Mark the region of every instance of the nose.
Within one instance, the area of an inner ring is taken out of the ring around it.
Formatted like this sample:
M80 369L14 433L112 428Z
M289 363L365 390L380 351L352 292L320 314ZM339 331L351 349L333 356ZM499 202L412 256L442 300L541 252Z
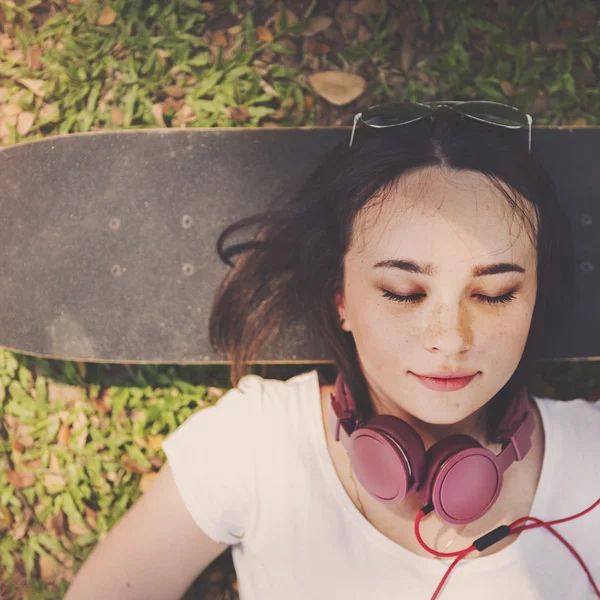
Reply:
M429 316L424 330L424 343L429 351L439 351L449 355L459 354L469 349L473 343L473 329L469 312L462 302L447 303L439 303Z

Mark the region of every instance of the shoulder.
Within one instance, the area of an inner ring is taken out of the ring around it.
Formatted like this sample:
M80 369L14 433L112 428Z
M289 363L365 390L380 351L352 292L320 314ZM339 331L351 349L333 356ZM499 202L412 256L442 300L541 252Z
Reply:
M556 400L548 398L535 398L537 404L540 410L549 421L563 429L567 429L584 432L590 428L596 428L600 423L600 401L590 401L580 398L569 400Z
M600 401L591 402L581 398L563 401L546 398L535 398L541 414L547 439L552 445L551 452L555 449L559 452L559 456L568 456L569 462L579 459L589 458L590 453L600 453Z
M271 417L278 412L294 412L299 406L306 405L305 399L319 393L318 373L314 371L309 371L286 380L276 379L269 379L253 374L246 375L240 379L237 386L227 391L214 406L222 412L232 413L237 412L246 416L250 413L256 416L266 416L267 411Z

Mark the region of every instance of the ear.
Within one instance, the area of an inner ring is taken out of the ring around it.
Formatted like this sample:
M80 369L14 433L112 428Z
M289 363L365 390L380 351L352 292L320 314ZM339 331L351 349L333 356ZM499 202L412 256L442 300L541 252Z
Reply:
M340 320L344 318L344 323L339 327L343 330L349 332L351 331L350 323L349 322L347 313L346 313L344 300L340 292L335 292L334 298L336 309Z

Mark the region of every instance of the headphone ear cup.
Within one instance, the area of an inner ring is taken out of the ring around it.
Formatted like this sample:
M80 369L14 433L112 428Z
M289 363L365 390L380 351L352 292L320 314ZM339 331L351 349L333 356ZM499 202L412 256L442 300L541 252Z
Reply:
M427 474L422 487L418 493L420 500L425 504L432 503L436 514L446 522L454 524L467 524L480 518L492 507L500 492L503 478L496 461L496 456L472 437L460 433L440 440L430 447L426 454L427 466Z
M416 490L421 484L425 475L426 453L422 440L415 430L406 422L392 415L375 415L363 426L354 431L351 435L350 459L352 468L361 484L370 495L383 503L392 504L401 502L407 494Z

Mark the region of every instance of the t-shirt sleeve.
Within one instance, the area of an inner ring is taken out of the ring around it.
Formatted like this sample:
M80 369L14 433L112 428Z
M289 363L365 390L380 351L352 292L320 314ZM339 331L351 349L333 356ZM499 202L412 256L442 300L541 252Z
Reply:
M255 474L258 458L258 444L261 438L257 425L261 419L264 380L256 375L246 375L240 379L238 386L228 391L212 406L197 410L161 443L173 474L174 481L184 503L197 525L213 540L231 545L239 543L247 531L255 513L254 501L256 494L252 487L256 480Z

